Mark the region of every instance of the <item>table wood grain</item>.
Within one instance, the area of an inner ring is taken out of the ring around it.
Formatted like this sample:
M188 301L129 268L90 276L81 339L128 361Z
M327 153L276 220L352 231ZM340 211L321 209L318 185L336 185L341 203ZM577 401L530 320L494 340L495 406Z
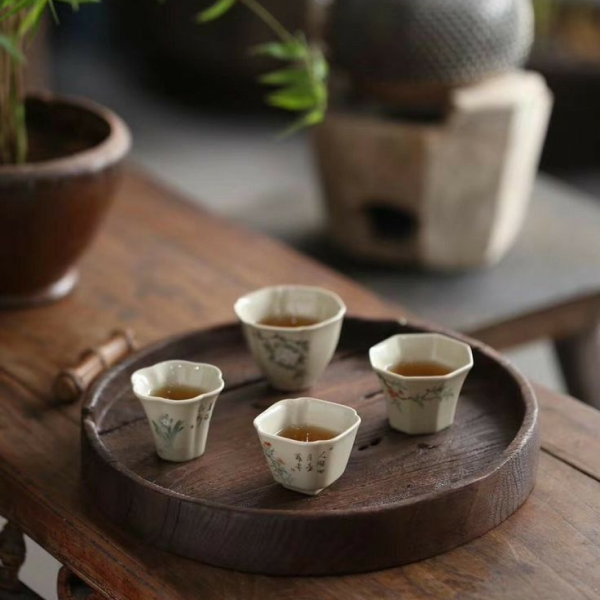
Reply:
M524 506L495 530L449 553L408 566L362 575L316 578L284 578L248 575L210 567L146 547L110 524L84 501L80 483L80 418L78 405L63 406L54 401L49 388L58 369L72 363L81 349L102 341L114 327L133 327L143 345L171 334L231 320L233 300L248 289L274 283L297 282L326 286L342 294L351 313L369 317L401 317L405 311L391 307L351 281L272 240L203 213L140 172L130 171L105 229L82 266L81 286L69 300L46 308L0 313L0 511L72 570L110 598L133 600L223 599L242 598L246 600L402 598L406 600L461 598L593 599L600 597L600 413L569 398L538 389L542 415L542 451L536 488Z

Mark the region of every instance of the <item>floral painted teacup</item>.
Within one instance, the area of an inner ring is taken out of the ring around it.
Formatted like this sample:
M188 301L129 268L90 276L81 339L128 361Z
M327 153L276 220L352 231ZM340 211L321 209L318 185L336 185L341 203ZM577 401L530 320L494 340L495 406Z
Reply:
M465 379L473 364L472 352L468 344L440 334L404 334L395 335L369 349L371 365L380 379L387 403L388 416L391 427L407 434L430 434L438 432L450 426L453 422L461 389ZM390 371L395 365L403 363L433 363L445 365L447 374L439 375L408 376Z
M266 460L275 481L291 490L310 495L316 495L339 479L345 471L361 420L356 411L349 407L313 398L298 398L279 401L258 416L254 422ZM299 441L277 435L288 427L302 425L316 426L328 429L336 435L331 438L318 441Z
M158 455L165 460L176 462L186 461L199 457L204 453L212 414L216 401L224 386L221 370L212 365L181 360L170 360L136 371L131 378L134 393L141 402L150 425ZM186 399L170 399L166 396L176 397L177 390L190 390Z
M282 390L293 391L307 388L314 383L328 365L336 349L346 308L338 294L320 288L297 285L283 285L264 288L241 297L236 303L234 309L242 324L249 349L273 387ZM295 320L296 324L286 326L278 325L287 319Z

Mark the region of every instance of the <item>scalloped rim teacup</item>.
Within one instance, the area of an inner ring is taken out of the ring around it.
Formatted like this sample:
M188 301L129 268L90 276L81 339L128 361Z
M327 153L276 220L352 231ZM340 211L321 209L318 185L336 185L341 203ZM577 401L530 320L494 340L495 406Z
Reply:
M187 461L201 456L205 450L212 413L217 399L224 386L224 382L221 371L213 365L182 360L169 360L138 370L132 374L131 379L134 393L142 404L150 426L158 455L165 460L176 462ZM201 395L185 400L171 400L153 395L153 391L170 385L183 385L205 390Z

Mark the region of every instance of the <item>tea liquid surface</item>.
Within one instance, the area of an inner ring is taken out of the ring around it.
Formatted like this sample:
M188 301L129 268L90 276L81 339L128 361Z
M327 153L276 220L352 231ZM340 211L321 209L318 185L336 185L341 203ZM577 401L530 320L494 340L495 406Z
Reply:
M452 372L454 369L442 363L434 361L402 361L389 368L389 371L407 377L419 377L442 376L446 375Z
M283 315L279 316L271 316L266 318L259 322L259 324L263 325L279 327L292 328L308 326L313 325L319 322L319 320L311 318L293 315Z
M318 426L305 424L301 425L294 425L288 426L276 433L278 436L302 442L311 442L331 439L339 435L339 432Z
M152 390L152 396L160 397L165 399L174 400L185 400L190 399L205 393L207 391L200 388L182 385L175 385L171 386L166 386L158 389Z

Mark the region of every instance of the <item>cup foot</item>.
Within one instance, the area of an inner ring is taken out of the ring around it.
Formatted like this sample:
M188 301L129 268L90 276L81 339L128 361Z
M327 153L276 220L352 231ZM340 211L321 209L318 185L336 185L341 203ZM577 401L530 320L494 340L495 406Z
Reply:
M188 457L190 456L176 457L172 455L168 456L164 455L158 452L157 449L156 453L158 457L162 460L170 462L180 463L187 462L198 459L203 456L204 452L194 456Z
M308 490L291 486L283 484L282 484L285 488L296 492L301 493L306 495L315 496L322 492L324 488L319 489L315 490Z
M76 286L79 278L77 269L70 269L62 278L45 288L32 293L22 294L0 294L0 309L14 309L32 307L41 305L59 300L70 294Z
M409 427L403 428L399 426L394 425L390 423L390 427L395 430L401 433L408 435L432 435L440 432L451 427L453 423L434 429L422 428L424 429L417 429Z

